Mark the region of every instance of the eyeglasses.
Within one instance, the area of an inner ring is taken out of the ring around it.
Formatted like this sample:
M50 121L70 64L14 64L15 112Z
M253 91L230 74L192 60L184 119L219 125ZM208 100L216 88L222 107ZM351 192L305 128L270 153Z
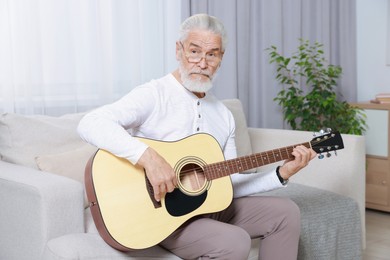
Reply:
M183 43L180 41L181 46L185 54L185 56L188 62L193 63L197 63L201 61L204 58L207 64L211 66L217 66L220 62L222 58L222 53L218 50L214 50L204 53L201 48L200 48L196 46L191 46L187 51L184 47Z

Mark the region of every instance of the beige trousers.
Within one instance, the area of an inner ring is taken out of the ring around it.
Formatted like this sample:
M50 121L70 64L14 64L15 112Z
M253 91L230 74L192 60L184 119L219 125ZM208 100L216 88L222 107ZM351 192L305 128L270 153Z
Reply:
M259 247L259 259L264 260L282 260L297 259L297 255L300 232L300 213L297 205L289 199L277 197L259 196L253 196L234 199L229 207L221 212L200 216L190 220L163 241L160 245L164 247L178 256L184 259L218 259L247 260L251 246L251 238L260 238L261 240Z

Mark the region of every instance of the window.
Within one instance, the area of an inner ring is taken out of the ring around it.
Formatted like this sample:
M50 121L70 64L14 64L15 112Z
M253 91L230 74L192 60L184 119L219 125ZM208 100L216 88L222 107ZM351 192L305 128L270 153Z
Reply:
M137 85L171 71L176 66L175 53L175 42L181 18L180 0L170 1L136 0L87 0L83 1L73 0L1 0L0 8L0 113L9 112L15 113L56 115L84 111L114 101Z

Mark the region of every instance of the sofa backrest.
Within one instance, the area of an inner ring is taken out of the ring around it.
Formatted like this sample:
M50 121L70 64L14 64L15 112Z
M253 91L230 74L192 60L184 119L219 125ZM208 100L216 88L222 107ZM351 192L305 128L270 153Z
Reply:
M0 117L0 154L1 160L38 169L49 172L61 175L83 182L84 170L86 163L90 156L98 149L85 143L79 136L77 132L77 126L84 113L70 114L56 117L40 115L28 116L8 113L4 114ZM236 124L236 143L238 156L248 155L252 153L252 149L245 116L241 102L237 99L230 99L222 101L233 114Z

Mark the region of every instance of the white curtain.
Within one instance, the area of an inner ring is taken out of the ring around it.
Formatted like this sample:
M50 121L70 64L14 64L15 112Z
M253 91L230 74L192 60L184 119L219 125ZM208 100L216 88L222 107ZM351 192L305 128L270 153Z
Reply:
M356 101L357 96L356 71L356 0L187 0L182 3L183 18L196 13L208 13L216 16L223 21L228 32L229 41L215 85L214 92L220 98L239 98L243 103L249 125L254 127L277 128L284 128L283 117L281 109L273 99L281 88L275 79L275 72L274 65L269 65L269 57L266 49L275 44L283 55L290 56L297 48L300 38L313 42L317 41L324 44L324 50L329 61L333 64L342 66L343 72L338 91L346 101Z
M9 112L13 113L59 115L67 113L84 111L117 99L139 84L167 73L176 67L175 52L175 42L181 19L180 0L170 1L138 0L0 0L0 113Z

